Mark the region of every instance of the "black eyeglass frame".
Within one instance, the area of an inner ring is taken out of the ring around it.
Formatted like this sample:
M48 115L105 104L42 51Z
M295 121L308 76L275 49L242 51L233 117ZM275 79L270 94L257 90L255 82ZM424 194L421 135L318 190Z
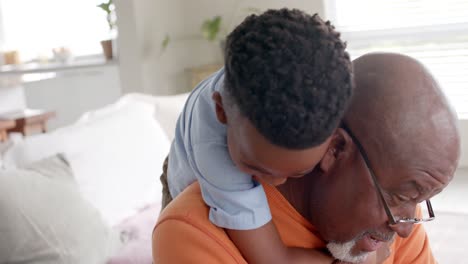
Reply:
M393 215L388 204L385 199L383 193L382 189L379 184L376 176L374 172L371 167L370 162L366 153L363 147L359 141L354 135L346 124L346 123L342 122L340 126L342 129L346 131L353 141L357 147L359 152L362 157L371 177L376 188L378 194L383 204L384 209L387 215L390 225L396 225L402 223L420 224L422 223L431 221L435 219L435 215L430 201L429 199L425 200L429 214L429 218L406 218L396 219Z

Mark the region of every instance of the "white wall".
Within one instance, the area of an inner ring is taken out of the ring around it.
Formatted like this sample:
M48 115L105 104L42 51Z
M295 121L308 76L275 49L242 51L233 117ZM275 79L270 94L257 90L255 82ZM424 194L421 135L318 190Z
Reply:
M124 0L115 0L116 12L118 18L117 22L119 34L117 41L113 42L117 44L117 51L119 63L119 73L122 90L122 93L138 92L142 93L146 92L142 83L142 75L141 48L139 36L137 29L137 21L134 1Z
M49 128L54 129L71 123L78 119L84 112L95 109L114 102L121 96L121 92L118 74L118 68L115 64L106 66L89 68L90 69L70 70L58 72L56 78L23 84L26 97L26 103L29 108L36 108L56 111L57 116L49 122Z
M126 65L127 56L138 56L138 60L141 64L141 77L142 88L137 87L123 88L124 92L135 91L141 91L154 94L171 94L183 92L190 88L187 71L188 68L205 64L222 62L221 50L218 43L210 43L200 38L195 40L194 36L199 36L202 20L221 14L225 21L233 21L226 26L230 31L247 13L241 10L246 7L253 7L261 9L286 7L302 9L312 14L317 12L323 16L324 10L322 0L261 0L253 2L230 0L137 0L117 0L116 3L119 17L126 16L125 21L130 17L134 17L136 28L119 26L119 37L133 39L133 47L130 42L123 46L119 44L121 49L120 60L121 67ZM161 54L161 44L167 33L173 38L165 52ZM131 65L138 67L137 61L133 61ZM134 67L130 66L131 71L135 72ZM130 55L136 50L138 54ZM133 4L129 7L129 3Z
M468 119L461 119L459 122L459 126L461 138L461 156L459 164L459 167L464 168L468 168Z
M186 84L186 79L184 75L184 70L187 59L196 54L186 54L188 48L184 42L179 42L175 40L175 36L182 36L186 34L186 18L183 14L183 7L184 1L180 0L136 0L135 5L137 29L141 43L140 49L142 61L142 80L145 90L153 94L170 94L182 92L183 88ZM170 34L173 39L165 52L162 52L162 42L166 34Z
M19 86L13 86L11 87L0 87L0 113L4 113L17 110L20 109L24 109L26 106L24 91L23 87Z

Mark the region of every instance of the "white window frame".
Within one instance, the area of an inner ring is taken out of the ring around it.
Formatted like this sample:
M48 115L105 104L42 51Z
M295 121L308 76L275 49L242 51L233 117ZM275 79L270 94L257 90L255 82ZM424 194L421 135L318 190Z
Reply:
M338 27L338 31L342 34L343 39L352 44L352 47L356 49L369 47L369 39L372 39L372 44L377 45L392 42L404 43L405 42L423 42L432 41L443 42L447 39L453 39L462 34L467 34L468 30L468 22L466 23L448 24L444 25L430 26L421 26L405 28L358 31L341 31ZM325 4L325 12L328 18L332 23L337 20L336 13L336 4L335 0L324 0Z
M352 58L363 55L359 53L365 50L372 50L376 47L383 47L395 45L397 46L414 45L430 43L452 44L457 45L457 39L460 39L460 45L464 47L466 42L468 46L468 22L464 23L437 25L389 29L353 31L346 31L340 30L339 26L332 21L337 21L336 12L336 0L325 0L325 11L329 20L336 26L342 37L348 44L348 49ZM464 109L457 109L460 119L468 119L468 110ZM465 96L462 96L463 100L465 100ZM460 102L457 107L460 107ZM452 99L454 98L452 94Z
M364 49L371 46L368 39L372 39L372 46L391 43L400 42L398 43L407 42L412 43L433 41L436 42L443 42L449 39L453 39L461 35L467 35L468 29L468 23L461 23L457 24L432 26L424 26L401 29L390 29L353 32L341 31L338 27L337 30L341 32L343 39L348 42L348 46L352 46L352 49ZM459 163L459 167L468 168L468 115L459 113L459 129L461 137L461 146L462 154ZM325 16L333 23L336 19L336 4L335 0L324 0Z

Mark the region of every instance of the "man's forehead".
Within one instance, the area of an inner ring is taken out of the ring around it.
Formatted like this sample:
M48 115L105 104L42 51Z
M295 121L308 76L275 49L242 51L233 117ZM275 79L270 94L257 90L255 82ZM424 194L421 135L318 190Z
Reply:
M449 183L452 178L457 166L458 157L456 133L447 129L442 129L434 128L429 131L424 131L416 124L413 129L405 127L397 126L393 127L394 132L382 133L375 133L375 131L367 131L367 135L360 141L370 163L379 180L389 186L405 186L404 190L415 189L421 192L430 192L435 188L441 189ZM434 181L433 187L429 188L423 183L427 181L431 182ZM444 136L444 132L450 131L448 136ZM392 126L387 126L386 129L392 130ZM450 134L456 135L449 139ZM414 130L408 132L400 130ZM438 187L436 183L440 183Z
M451 175L443 175L436 172L431 172L423 170L413 169L406 169L401 167L391 170L381 171L381 175L377 177L382 186L389 194L405 196L407 198L424 200L430 198L443 190L451 180Z

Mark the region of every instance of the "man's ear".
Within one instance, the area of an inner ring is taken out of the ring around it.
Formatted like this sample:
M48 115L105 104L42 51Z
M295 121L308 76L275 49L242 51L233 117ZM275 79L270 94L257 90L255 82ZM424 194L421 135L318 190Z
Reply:
M337 128L332 136L332 139L328 148L324 156L320 162L320 167L323 172L329 172L335 164L345 153L349 153L352 140L348 134L341 128Z
M214 101L215 105L215 110L217 118L220 123L225 124L227 123L227 118L226 113L224 108L221 94L218 92L214 92L212 96L212 100Z

